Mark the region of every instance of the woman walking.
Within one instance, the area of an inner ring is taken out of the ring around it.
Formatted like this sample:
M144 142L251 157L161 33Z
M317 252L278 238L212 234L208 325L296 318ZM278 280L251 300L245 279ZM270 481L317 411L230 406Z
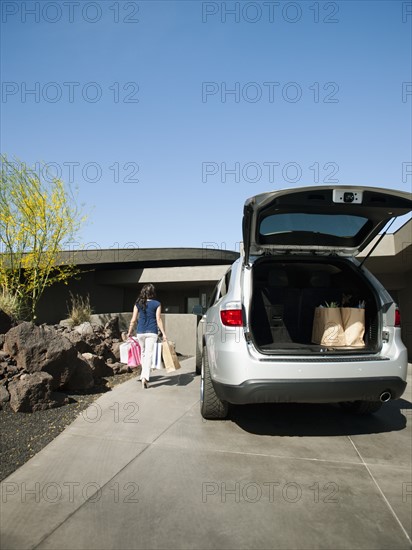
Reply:
M129 327L128 336L131 337L137 320L137 338L141 347L142 361L142 371L141 376L142 388L147 388L150 377L150 372L152 361L154 347L157 342L159 329L165 341L166 337L161 316L161 304L156 298L156 292L153 284L147 284L143 286L133 310L132 320Z

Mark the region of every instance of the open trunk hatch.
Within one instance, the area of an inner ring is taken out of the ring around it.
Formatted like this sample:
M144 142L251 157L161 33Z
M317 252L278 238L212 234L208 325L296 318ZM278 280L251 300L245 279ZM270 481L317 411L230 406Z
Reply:
M293 252L302 253L335 254L343 256L353 256L363 250L391 219L409 213L412 209L412 194L388 189L349 186L345 187L321 186L285 190L261 194L250 198L245 202L243 221L243 236L245 256L245 263L249 263L250 256L260 256L264 254Z

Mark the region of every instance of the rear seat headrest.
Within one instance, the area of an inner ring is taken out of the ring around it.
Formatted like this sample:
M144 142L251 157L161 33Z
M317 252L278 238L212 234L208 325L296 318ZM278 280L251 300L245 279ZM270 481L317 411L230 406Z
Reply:
M288 277L286 271L283 269L271 269L268 273L267 279L267 283L269 286L282 287L287 287L288 285Z
M310 285L313 287L330 287L331 285L331 281L330 274L324 271L316 271L311 274L310 279Z

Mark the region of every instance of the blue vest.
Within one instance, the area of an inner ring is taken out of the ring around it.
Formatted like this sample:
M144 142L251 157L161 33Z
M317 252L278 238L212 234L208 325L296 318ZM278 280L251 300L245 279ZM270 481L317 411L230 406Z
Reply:
M146 308L144 311L136 301L136 305L139 313L138 318L137 333L153 333L158 334L158 327L156 319L156 309L160 306L160 302L156 300L148 300L146 303Z

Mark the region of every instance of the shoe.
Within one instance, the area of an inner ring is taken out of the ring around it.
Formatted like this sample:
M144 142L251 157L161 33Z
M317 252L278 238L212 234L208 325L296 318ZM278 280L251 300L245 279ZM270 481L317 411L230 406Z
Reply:
M147 389L148 387L148 383L146 379L143 378L141 379L142 383L142 387L143 389Z

